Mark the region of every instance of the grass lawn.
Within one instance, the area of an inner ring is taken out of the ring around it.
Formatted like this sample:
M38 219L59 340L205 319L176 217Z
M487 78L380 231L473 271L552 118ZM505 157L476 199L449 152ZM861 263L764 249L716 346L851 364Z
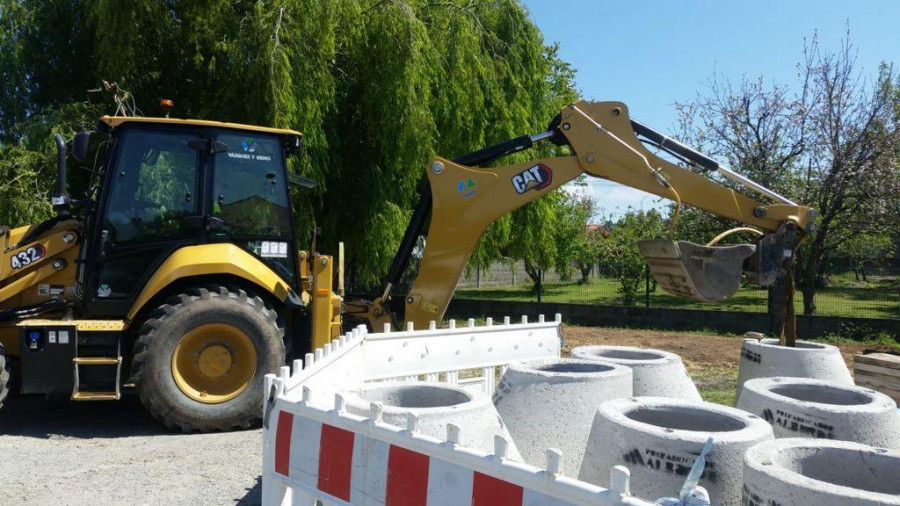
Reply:
M867 283L854 281L842 276L832 280L829 287L821 289L816 294L817 315L880 318L900 318L900 280L885 278ZM600 305L622 305L622 300L618 291L619 281L607 278L598 278L584 284L569 282L544 283L542 300L546 302L595 304ZM766 312L767 290L743 286L733 297L720 304L707 304L680 298L666 293L660 288L650 294L650 306L655 307L739 311ZM525 301L536 301L536 296L529 284L496 288L464 289L456 291L456 298ZM802 312L802 296L798 291L794 297L798 314ZM645 304L644 291L640 290L636 305L641 306Z
M738 366L716 366L692 364L688 364L688 371L703 399L708 402L712 402L729 406L734 406L738 375Z

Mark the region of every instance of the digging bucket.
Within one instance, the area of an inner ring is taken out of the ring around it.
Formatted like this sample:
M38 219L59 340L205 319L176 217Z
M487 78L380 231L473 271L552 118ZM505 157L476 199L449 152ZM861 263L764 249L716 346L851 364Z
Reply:
M683 297L705 302L721 302L732 296L740 286L744 260L754 254L755 246L747 244L723 246L704 246L685 241L675 241L664 239L639 241L639 249L655 279L665 291Z

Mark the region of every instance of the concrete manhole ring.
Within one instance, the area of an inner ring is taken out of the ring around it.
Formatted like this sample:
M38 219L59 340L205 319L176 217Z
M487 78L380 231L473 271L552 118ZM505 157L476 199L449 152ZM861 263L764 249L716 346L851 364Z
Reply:
M900 415L895 402L888 396L867 388L837 384L822 380L777 377L752 379L745 383L743 393L737 407L762 417L772 425L777 438L802 437L843 440L890 448L900 448Z
M407 415L411 413L419 418L419 432L442 440L447 440L447 423L461 428L459 444L488 453L494 453L494 435L501 435L508 441L507 458L518 461L523 461L509 433L493 405L489 396L447 384L420 382L380 382L365 385L362 389L344 391L340 393L346 402L346 411L359 416L369 417L372 404L380 403L382 407L382 421L403 428L407 427Z
M545 465L545 449L557 448L563 453L563 471L569 475L576 475L580 467L591 424L597 409L603 401L632 396L632 371L627 367L611 363L573 359L547 359L510 364L494 395L494 403L526 462L541 467Z
M762 377L795 377L828 380L838 384L853 385L852 377L838 348L831 345L798 340L795 347L780 346L778 339L743 339L736 396L736 403L740 400L744 383L751 379Z
M709 403L666 398L639 397L609 401L601 405L593 423L579 478L604 487L608 486L608 468L617 465L627 466L632 473L631 492L639 497L652 498L677 496L692 465L709 437L713 437L715 443L706 458L707 465L699 484L707 489L714 504L721 505L740 504L744 453L751 447L760 442L773 439L772 427L759 417L738 409Z
M900 505L900 452L851 442L794 438L788 438L762 443L749 450L746 455L744 470L743 504L754 505L781 504L795 506L851 506Z
M662 350L620 346L593 345L577 347L572 350L572 356L580 359L612 362L630 367L634 373L633 396L649 396L668 397L699 401L702 400L699 392L678 355Z

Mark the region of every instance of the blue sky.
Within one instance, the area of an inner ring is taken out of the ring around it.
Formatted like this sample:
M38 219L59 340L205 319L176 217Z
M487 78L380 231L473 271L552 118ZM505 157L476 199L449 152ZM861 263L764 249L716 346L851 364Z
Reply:
M881 61L893 61L900 53L900 0L790 0L772 1L684 0L678 1L524 0L547 43L560 42L562 58L572 63L577 70L577 86L584 99L619 100L628 104L632 116L659 130L673 131L676 123L675 102L689 101L706 90L708 81L714 72L737 83L745 76L752 78L763 76L768 83L792 85L797 81L796 63L802 58L804 38L810 39L816 31L825 50L837 50L849 24L851 40L858 50L858 66L866 76L874 75ZM597 179L589 185L590 192L608 212L615 214L628 206L645 208L658 205L646 194Z

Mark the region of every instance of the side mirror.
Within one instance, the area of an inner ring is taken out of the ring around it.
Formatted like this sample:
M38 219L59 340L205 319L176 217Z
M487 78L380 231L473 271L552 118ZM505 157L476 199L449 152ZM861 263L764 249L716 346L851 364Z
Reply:
M302 145L301 136L287 136L284 140L283 146L285 151L288 156L296 155L301 149Z
M80 131L75 135L73 142L72 155L75 160L82 162L87 158L90 138L90 132L84 131Z
M67 193L66 176L66 148L64 138L59 134L55 134L54 138L57 148L57 192L51 196L51 200L52 206L59 216L63 216L68 214L67 208L70 203Z

